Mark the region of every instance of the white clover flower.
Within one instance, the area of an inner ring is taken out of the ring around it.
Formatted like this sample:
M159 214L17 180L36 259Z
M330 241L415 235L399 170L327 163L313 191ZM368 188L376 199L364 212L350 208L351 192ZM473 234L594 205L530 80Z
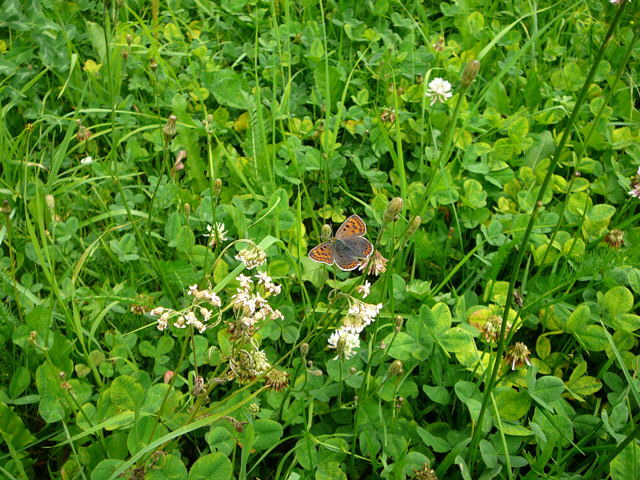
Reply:
M186 321L185 317L181 315L181 316L177 317L179 318L175 321L173 325L177 328L186 328Z
M638 198L640 199L640 184L636 185L635 185L633 189L628 192L629 195L633 197Z
M370 293L370 291L371 285L369 281L364 281L366 282L362 285L358 286L356 290L357 290L358 293L362 294L362 298L366 298Z
M334 360L340 358L349 359L355 354L355 350L360 347L360 339L357 333L352 329L343 327L333 332L329 338L328 343L329 348L335 349L337 354L334 358Z
M445 103L448 98L452 97L451 88L451 84L447 81L439 77L437 77L428 84L426 95L431 98L431 105L435 104L436 102Z
M208 232L202 235L210 238L208 245L212 248L221 243L227 240L227 233L224 223L217 222L212 226L208 224L206 228Z
M191 311L188 311L184 316L187 325L192 325L196 322L198 321L196 315L195 317L195 313Z
M621 4L626 0L610 0L610 3L613 4L617 5ZM627 0L630 2L631 2L631 0Z
M150 311L150 315L154 316L158 316L162 315L165 310L163 307L156 307Z
M90 156L86 156L80 160L80 164L85 165L86 165L90 164L94 162L94 159Z
M187 295L192 296L192 295L197 297L197 296L199 292L197 287L199 286L196 284L189 286L189 290L187 293Z
M265 263L266 259L266 252L261 248L256 245L250 245L250 246L240 251L235 257L238 260L244 263L246 268L250 270Z

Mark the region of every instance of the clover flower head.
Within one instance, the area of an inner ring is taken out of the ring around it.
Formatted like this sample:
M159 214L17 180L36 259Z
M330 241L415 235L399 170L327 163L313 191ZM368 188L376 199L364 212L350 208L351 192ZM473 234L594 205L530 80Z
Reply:
M437 77L428 84L426 95L431 98L431 105L435 104L436 102L445 103L448 98L452 97L451 88L451 84L447 81L439 77Z

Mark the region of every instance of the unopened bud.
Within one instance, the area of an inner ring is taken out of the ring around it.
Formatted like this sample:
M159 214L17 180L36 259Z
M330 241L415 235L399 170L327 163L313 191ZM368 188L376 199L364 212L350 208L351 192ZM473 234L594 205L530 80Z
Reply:
M125 49L123 49L121 53L123 60L128 60L129 56L129 51Z
M403 200L399 197L394 197L389 203L384 213L383 218L385 223L388 223L392 221L395 221L397 217L402 210L403 206Z
M64 371L60 371L58 375L61 380L65 380L66 376L66 373Z
M174 115L170 115L167 120L167 121L162 130L163 132L164 137L168 140L175 136L176 132L176 127L177 117Z
M300 348L300 352L302 357L305 359L309 349L309 344L307 343L302 343L299 348Z
M158 66L158 65L156 60L152 58L150 61L149 68L152 70L156 70Z
M214 194L217 196L219 196L221 192L222 186L222 181L220 178L216 178L214 181Z
M322 242L326 242L327 241L331 238L332 234L332 229L330 225L326 224L324 224L322 228L320 237L321 237Z
M189 203L185 203L184 206L185 215L188 217L190 216L191 207Z
M51 194L47 194L45 197L45 202L50 212L52 219L55 215L55 197Z
M461 87L465 88L469 87L474 80L478 73L480 68L480 62L477 60L473 60L466 65L462 75L461 82Z
M131 34L127 34L126 37L126 42L130 47L133 41L133 36Z
M397 316L395 320L395 330L396 332L400 332L402 328L403 324L403 319L401 316Z
M350 373L353 375L355 375L357 372L357 368L355 367L351 367L350 369Z
M422 222L422 220L421 216L417 216L413 218L408 227L406 233L407 238L408 238L414 234L420 226Z
M395 376L402 375L403 371L403 363L399 360L394 360L391 364L389 368L389 374L393 376Z
M580 176L581 178L581 173L580 171L576 171L574 174L574 176L579 178Z

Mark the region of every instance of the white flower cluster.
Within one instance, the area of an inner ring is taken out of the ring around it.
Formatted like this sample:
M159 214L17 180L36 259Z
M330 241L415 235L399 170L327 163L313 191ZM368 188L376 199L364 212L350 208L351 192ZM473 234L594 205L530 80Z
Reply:
M236 292L232 297L232 303L234 310L241 313L243 321L247 326L252 326L257 322L268 318L273 320L284 318L280 311L272 308L266 299L260 293L253 291L254 282L251 277L240 274L236 279L240 285ZM259 272L253 278L257 279L257 284L262 286L263 294L267 296L280 294L281 290L281 286L273 283L271 278L264 272Z
M337 354L334 359L342 358L347 359L351 358L360 345L360 340L359 335L366 327L372 323L382 308L384 304L369 304L350 297L351 305L341 327L332 333L328 341L329 348L335 350Z
M264 264L266 260L266 252L261 248L254 244L240 251L235 257L238 260L244 263L246 268L250 270Z
M213 315L213 311L201 305L195 305L184 311L177 311L162 307L156 307L149 312L153 316L159 317L157 326L158 330L163 331L168 328L170 319L177 318L172 325L177 328L185 328L188 326L192 326L201 333L205 332L209 325L207 324ZM187 295L192 296L199 301L204 301L215 307L221 307L221 300L219 296L210 289L199 290L197 284L189 286ZM200 316L196 315L196 310Z

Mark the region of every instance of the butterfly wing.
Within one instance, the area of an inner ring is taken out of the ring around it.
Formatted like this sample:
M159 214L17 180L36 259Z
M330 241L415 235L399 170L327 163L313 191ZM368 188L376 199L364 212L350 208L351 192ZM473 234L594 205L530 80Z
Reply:
M365 238L358 236L354 236L341 240L337 239L335 246L335 254L334 259L335 263L341 270L350 271L355 269L373 253L373 245Z
M335 235L336 238L342 239L355 236L362 236L366 234L366 224L358 215L354 214L347 218L343 224L339 227Z
M325 242L311 249L308 254L309 258L317 262L324 263L330 265L334 264L335 254L335 245L331 242Z

